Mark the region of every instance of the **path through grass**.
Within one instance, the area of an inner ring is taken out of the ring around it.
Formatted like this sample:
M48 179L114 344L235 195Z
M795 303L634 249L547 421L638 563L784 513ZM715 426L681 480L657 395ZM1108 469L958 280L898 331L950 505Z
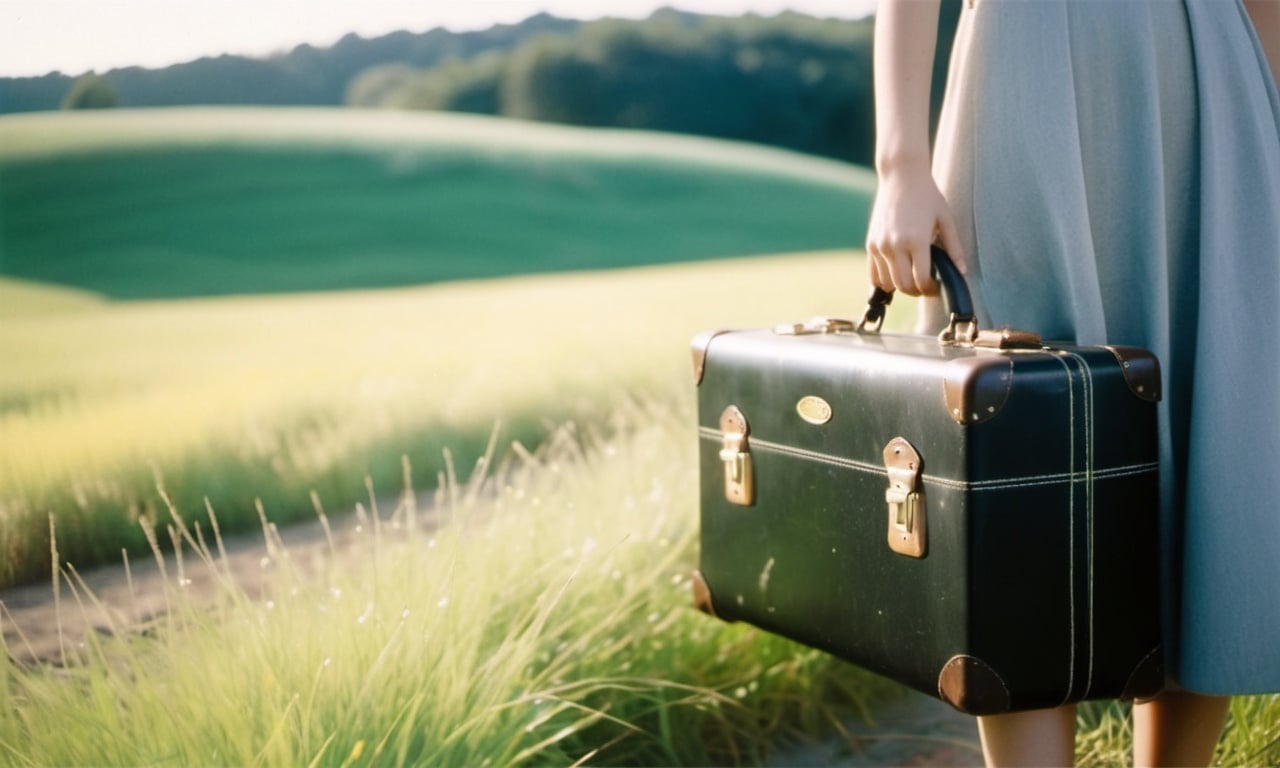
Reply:
M798 732L818 733L894 690L878 678L744 626L724 624L692 611L688 586L696 533L694 448L683 409L638 403L609 426L587 431L563 429L535 454L516 450L505 461L445 486L435 503L448 520L444 527L428 527L415 500L370 518L350 550L336 550L315 561L296 561L280 546L263 563L273 571L264 600L252 601L226 576L213 603L187 595L177 574L167 588L172 611L143 635L93 634L84 646L69 648L70 667L23 670L10 664L0 676L0 751L12 764L121 765L168 763L187 765L510 765L514 764L689 765L762 762L779 739ZM224 568L202 510L181 510L169 520L211 544L185 556L187 570ZM94 607L69 567L63 570L65 608Z

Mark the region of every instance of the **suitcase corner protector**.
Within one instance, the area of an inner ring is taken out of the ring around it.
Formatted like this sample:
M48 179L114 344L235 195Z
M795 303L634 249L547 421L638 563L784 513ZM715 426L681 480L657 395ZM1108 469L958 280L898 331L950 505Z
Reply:
M1157 357L1150 351L1138 347L1109 345L1104 347L1113 353L1121 367L1121 372L1126 383L1133 395L1148 402L1159 402L1162 397L1162 387L1160 363Z
M691 575L691 580L693 596L693 604L696 609L711 616L726 621L733 621L719 614L716 610L709 586L700 571L694 570Z
M1124 700L1132 700L1139 701L1150 700L1159 694L1165 687L1165 677L1162 646L1157 645L1140 660L1128 678L1119 699Z
M1013 362L1008 356L1002 355L955 358L947 363L944 384L944 398L947 410L951 418L961 425L968 426L985 421L997 415L1006 403L1012 387Z
M714 338L730 331L726 329L718 329L699 333L691 340L691 349L693 369L693 375L695 386L700 385L703 377L708 347Z
M959 654L948 660L938 675L938 696L958 711L973 715L992 715L1008 712L1011 708L1011 697L1009 689L1005 682L991 666L974 656Z

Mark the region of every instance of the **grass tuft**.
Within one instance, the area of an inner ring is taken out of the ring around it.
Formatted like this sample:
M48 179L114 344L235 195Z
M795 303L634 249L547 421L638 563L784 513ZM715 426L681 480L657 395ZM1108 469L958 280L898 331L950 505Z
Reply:
M281 545L269 522L264 526L270 572L264 597L255 601L226 571L216 532L213 547L202 544L177 508L171 518L190 555L186 568L216 572L214 595L198 596L172 570L164 585L172 600L168 614L142 635L117 626L68 649L68 666L7 667L0 690L14 706L0 722L0 741L14 764L129 765L156 763L266 765L380 764L507 765L684 765L760 763L790 728L825 729L894 690L880 679L750 628L718 622L693 611L688 592L695 540L694 464L684 408L641 404L608 429L561 428L536 452L517 448L436 494L439 503L414 511L414 489L406 488L394 511L366 509L367 521L346 546L294 553ZM59 572L85 611L95 601L72 568Z

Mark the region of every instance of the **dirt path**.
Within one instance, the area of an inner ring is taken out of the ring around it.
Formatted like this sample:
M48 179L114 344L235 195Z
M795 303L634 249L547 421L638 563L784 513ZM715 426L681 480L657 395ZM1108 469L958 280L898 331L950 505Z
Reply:
M188 548L181 567L173 553L166 556L163 571L154 556L131 557L127 571L123 564L102 566L79 574L86 591L74 577L61 583L57 600L51 580L0 590L0 623L9 657L22 664L61 662L63 643L69 649L81 644L90 632L109 633L114 628L136 628L161 615L166 607L166 592L179 587L197 598L212 596L219 587L216 574ZM227 567L237 586L253 598L258 596L270 571L269 549L262 531L223 538ZM322 525L317 520L275 530L293 563L305 563L327 553L329 543ZM331 527L335 549L346 549L359 528L355 515L348 515Z
M110 632L112 627L134 628L164 613L166 589L173 590L178 578L178 562L169 554L163 572L153 556L131 560L127 574L123 566L107 566L79 574L97 602L82 599L83 611L65 580L60 589L61 611L57 610L51 581L0 590L0 623L10 658L20 663L60 663L63 646L71 650L91 632ZM939 701L912 691L905 691L873 714L871 722L854 720L844 724L846 734L815 743L793 744L780 748L769 765L779 768L810 766L970 766L982 764L974 720ZM238 587L256 598L270 570L269 548L261 533L224 538L228 567ZM329 541L319 522L291 525L277 532L292 562L302 565L328 555ZM182 588L197 596L212 595L219 586L210 568L189 552L184 559ZM332 537L335 550L348 552L360 529L354 514L333 524Z

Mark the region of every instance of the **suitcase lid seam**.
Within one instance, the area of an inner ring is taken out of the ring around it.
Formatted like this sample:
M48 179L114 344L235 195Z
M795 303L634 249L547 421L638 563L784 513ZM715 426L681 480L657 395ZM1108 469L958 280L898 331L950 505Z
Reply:
M924 473L921 478L926 483L947 488L978 491L995 490L1107 479L1156 472L1159 468L1158 462L1145 462L1108 468L972 481L957 480ZM883 466L786 445L758 438L752 440L753 449L794 456L880 476L888 476ZM721 431L710 427L699 427L699 433L705 439L720 439Z

